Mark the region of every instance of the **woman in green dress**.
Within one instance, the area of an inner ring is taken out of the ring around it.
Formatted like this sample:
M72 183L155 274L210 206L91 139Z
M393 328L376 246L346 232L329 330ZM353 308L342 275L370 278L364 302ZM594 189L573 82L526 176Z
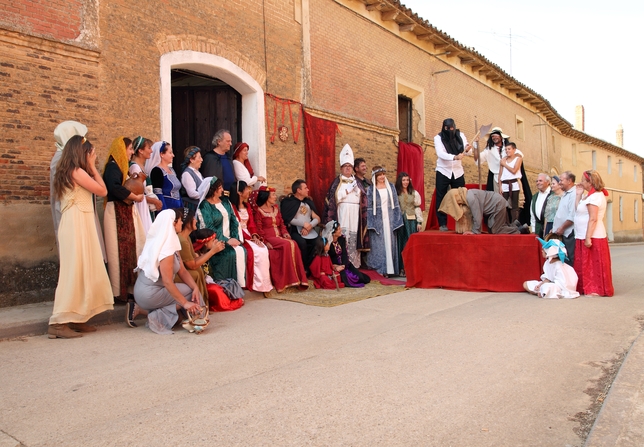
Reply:
M404 277L404 266L402 258L402 252L411 234L421 231L423 220L423 216L420 208L421 202L420 194L413 187L410 176L406 172L402 172L397 176L396 187L403 219L403 226L397 231L398 247L398 256L401 273Z
M224 249L210 258L209 263L211 277L216 281L226 279L235 279L241 287L245 287L246 254L240 238L241 237L240 226L228 197L223 195L223 186L222 181L214 177L204 179L199 188L201 200L198 206L197 220L199 228L208 228L215 232L217 240L222 241L226 244Z

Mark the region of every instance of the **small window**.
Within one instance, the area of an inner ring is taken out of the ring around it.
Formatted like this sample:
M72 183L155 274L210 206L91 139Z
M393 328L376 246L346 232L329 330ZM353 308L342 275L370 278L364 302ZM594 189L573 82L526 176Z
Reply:
M525 131L524 120L520 116L516 116L516 135L518 140L525 140Z
M612 158L613 157L609 156L607 158L607 173L610 174L612 173Z
M592 169L595 170L597 169L597 161L596 152L594 149L592 152Z
M623 222L623 197L620 196L619 201L619 218L620 222Z
M634 176L633 175L634 182L637 182L637 165L634 165L633 168L633 174Z
M576 166L577 164L577 151L576 144L573 143L572 146L572 154L571 159L572 157L572 162L573 166Z
M618 162L619 167L618 172L619 170L619 177L622 177L623 173L623 162L624 161L620 160Z
M635 199L634 204L634 221L637 222L638 222L638 216L639 212L638 207L639 203L639 199Z
M398 98L399 127L400 132L399 136L399 140L405 142L412 142L412 99L403 95L399 95Z

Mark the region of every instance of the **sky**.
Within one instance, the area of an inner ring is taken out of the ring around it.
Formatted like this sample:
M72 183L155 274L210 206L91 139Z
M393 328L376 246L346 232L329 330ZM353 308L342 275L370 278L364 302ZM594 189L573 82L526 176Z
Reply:
M403 4L421 17L465 46L472 47L516 79L541 95L568 121L575 126L575 105L583 105L585 110L585 132L610 143L616 144L616 131L620 123L624 129L624 149L644 157L644 141L637 138L644 116L644 59L640 59L642 42L641 32L644 27L644 0L584 0L542 0L538 2L526 2L518 0L458 0L448 1L420 0L400 0Z

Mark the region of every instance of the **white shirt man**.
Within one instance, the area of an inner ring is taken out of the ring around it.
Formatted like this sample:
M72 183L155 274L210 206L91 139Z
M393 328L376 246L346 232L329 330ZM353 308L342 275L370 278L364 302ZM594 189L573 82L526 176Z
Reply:
M544 173L540 173L537 178L537 187L538 193L536 197L533 196L532 203L530 208L531 222L531 232L542 236L543 229L545 224L544 220L545 206L547 198L551 191L549 184L550 184L550 177Z

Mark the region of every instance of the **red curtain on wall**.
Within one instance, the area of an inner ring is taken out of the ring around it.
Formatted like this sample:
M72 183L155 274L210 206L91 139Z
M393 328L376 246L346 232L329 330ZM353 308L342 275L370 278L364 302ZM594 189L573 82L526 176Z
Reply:
M335 170L336 161L335 158L335 139L338 128L337 123L323 119L314 117L303 110L305 133L305 165L306 181L310 191L310 195L320 215L324 210L324 201L327 192L336 175Z
M419 192L421 199L421 209L425 211L425 198L424 175L424 159L422 147L418 144L399 141L399 147L397 165L397 175L403 172L409 173L414 189Z

